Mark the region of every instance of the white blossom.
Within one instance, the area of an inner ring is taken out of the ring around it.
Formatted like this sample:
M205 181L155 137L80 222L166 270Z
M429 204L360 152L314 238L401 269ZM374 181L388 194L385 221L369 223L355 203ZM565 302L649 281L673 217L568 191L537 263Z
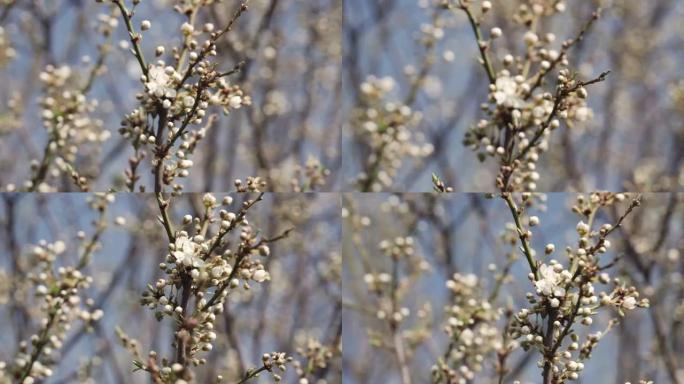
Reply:
M153 66L148 72L148 80L145 84L150 94L152 94L157 97L175 98L176 92L174 88L170 86L171 77L167 73L163 66Z
M555 296L560 297L565 294L565 289L559 285L562 281L562 275L556 272L553 267L545 264L543 264L538 268L539 278L535 283L535 286L539 293L546 296Z
M252 276L252 279L258 282L262 282L266 280L269 276L268 272L262 269L259 269L254 272Z
M628 310L631 310L637 307L637 302L636 298L632 296L627 296L629 297L625 297L622 303L622 307Z
M496 90L494 93L494 97L498 105L514 108L519 108L523 105L523 101L517 93L518 89L518 85L514 79L509 76L505 75L497 78L496 83Z
M187 235L181 235L176 238L175 243L175 249L172 255L174 256L176 263L181 265L197 267L201 266L202 261L196 254L198 249L198 245L190 239L189 239Z

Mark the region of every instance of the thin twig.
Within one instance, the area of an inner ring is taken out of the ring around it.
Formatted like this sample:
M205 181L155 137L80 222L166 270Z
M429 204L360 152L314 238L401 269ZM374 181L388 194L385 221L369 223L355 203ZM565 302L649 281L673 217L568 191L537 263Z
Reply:
M143 73L147 78L148 74L148 68L142 50L140 43L142 36L138 33L136 33L131 20L131 15L125 5L123 0L112 0L119 8L125 23L131 42L133 46L134 54L138 62Z
M506 201L515 223L517 233L522 244L522 249L536 281L538 279L537 266L536 261L532 252L525 229L523 227L520 218L520 213L516 204L513 199L512 194L506 192L502 194L502 198Z
M458 7L466 13L476 39L476 40L481 57L483 66L487 75L490 84L495 84L496 78L494 70L488 55L488 51L489 45L483 39L480 24L475 18L468 6L464 4L462 0L459 0Z

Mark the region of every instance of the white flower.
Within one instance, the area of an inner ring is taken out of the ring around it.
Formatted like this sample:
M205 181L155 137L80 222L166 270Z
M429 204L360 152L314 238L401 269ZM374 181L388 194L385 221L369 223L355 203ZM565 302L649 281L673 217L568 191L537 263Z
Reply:
M540 119L546 116L546 109L542 106L537 106L532 109L532 114L534 118Z
M200 267L203 261L195 255L198 248L197 244L190 239L185 235L181 235L176 238L175 245L175 249L172 254L175 259L177 264L181 264L187 266Z
M385 93L389 93L390 92L395 88L396 84L395 80L392 77L386 76L378 80L377 84L381 92Z
M551 295L559 297L565 295L565 289L559 286L562 280L561 274L557 273L552 266L549 266L544 264L539 267L539 279L535 283L535 287L540 294L547 296L551 296Z
M267 279L269 275L268 274L265 270L260 269L258 270L257 270L253 273L252 278L254 280L261 283Z
M178 167L182 169L188 169L192 167L193 165L194 164L192 160L186 159L182 159L184 160L180 160L178 164Z
M508 76L499 76L496 81L496 90L494 93L494 97L496 101L497 105L514 108L521 108L523 104L522 99L517 95L518 85L512 77Z
M225 268L221 266L216 266L211 269L211 274L213 278L221 278L225 270Z
M468 274L464 276L462 281L463 281L464 284L469 287L475 287L477 284L478 279L476 275L474 274Z
M629 297L625 297L622 303L622 307L628 310L631 310L637 307L637 301L634 297L630 296Z
M63 253L66 249L66 245L63 241L59 240L53 244L53 250L54 254L59 255Z
M459 338L463 343L466 347L472 345L475 336L472 330L465 328L461 333L459 337Z
M234 95L229 98L229 106L234 109L238 109L241 107L242 103L242 99L240 96Z
M580 122L584 122L590 119L591 117L591 110L588 108L583 106L576 109L574 115L576 120Z
M162 66L153 66L148 72L147 81L145 84L150 94L160 98L162 97L175 98L176 92L174 88L169 85L171 78L166 72L165 68Z
M101 319L103 317L104 313L101 309L96 309L91 315L91 319L95 321L97 321Z

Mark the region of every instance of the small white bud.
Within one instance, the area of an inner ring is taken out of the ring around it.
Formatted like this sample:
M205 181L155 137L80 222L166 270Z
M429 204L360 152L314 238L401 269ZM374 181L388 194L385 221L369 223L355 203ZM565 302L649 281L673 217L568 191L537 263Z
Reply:
M579 235L583 236L589 233L590 228L587 224L582 221L580 221L577 225L576 229Z
M209 193L206 193L203 197L203 204L208 207L213 206L216 204L216 200L215 196Z
M492 4L490 1L486 0L482 2L481 6L482 12L487 12L492 9Z
M536 226L540 223L540 219L536 216L531 216L529 219L529 225L532 226Z
M194 27L190 24L186 22L181 26L181 30L184 35L189 35L193 33L194 31Z
M536 44L537 43L539 39L537 35L533 32L532 31L528 31L524 36L524 38L523 38L526 45L531 46Z
M555 245L550 243L545 246L545 253L548 255L554 252L555 250Z

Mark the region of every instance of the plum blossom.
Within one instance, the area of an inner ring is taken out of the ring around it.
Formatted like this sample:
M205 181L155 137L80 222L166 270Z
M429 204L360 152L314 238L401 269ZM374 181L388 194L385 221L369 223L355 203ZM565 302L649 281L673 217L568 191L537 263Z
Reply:
M470 329L464 329L460 335L459 338L464 344L464 345L469 346L473 343L475 336L472 330Z
M539 279L535 283L535 287L540 294L547 296L563 296L565 293L565 289L559 286L562 280L562 275L554 270L555 267L544 264L539 267Z
M148 72L148 80L145 84L150 94L151 94L157 97L162 97L175 98L176 94L176 89L170 86L171 78L163 66L152 66Z
M493 95L498 105L515 108L520 108L524 103L517 93L518 89L518 85L514 79L507 75L502 75L496 79L496 90Z
M258 269L253 273L252 278L257 282L264 282L269 276L268 272L262 269Z
M631 310L637 307L637 302L636 298L632 296L627 296L629 297L625 297L622 303L622 307L628 310Z
M580 122L584 122L590 119L592 115L592 111L588 107L584 106L577 108L574 113L574 116L576 120Z
M202 265L202 261L196 254L198 250L198 245L190 239L189 239L187 235L181 235L176 238L175 243L175 249L172 253L175 259L177 264L181 264L187 266L198 267Z

